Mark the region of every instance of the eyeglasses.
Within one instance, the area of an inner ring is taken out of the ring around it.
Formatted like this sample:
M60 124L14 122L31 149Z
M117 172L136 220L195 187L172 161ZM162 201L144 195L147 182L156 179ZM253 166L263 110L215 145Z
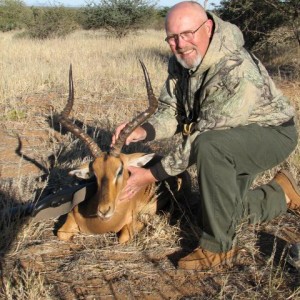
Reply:
M203 22L196 30L192 31L187 31L177 34L171 35L166 37L165 40L169 45L176 45L176 43L179 39L180 36L184 41L189 42L193 40L194 38L195 33L207 22L207 20Z

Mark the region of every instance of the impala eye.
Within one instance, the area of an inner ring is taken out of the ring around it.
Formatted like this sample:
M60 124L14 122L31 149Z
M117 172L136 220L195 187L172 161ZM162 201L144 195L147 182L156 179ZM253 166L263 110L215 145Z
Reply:
M123 173L123 165L121 165L117 173L117 177L120 177Z

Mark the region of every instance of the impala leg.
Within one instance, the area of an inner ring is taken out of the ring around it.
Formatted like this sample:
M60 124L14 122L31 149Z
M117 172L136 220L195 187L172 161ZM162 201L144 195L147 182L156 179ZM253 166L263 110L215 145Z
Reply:
M120 244L126 243L127 242L133 238L133 236L143 229L145 225L141 222L139 221L135 221L137 222L133 222L124 226L119 233L119 237L118 239Z
M68 213L66 221L59 230L58 229L57 235L59 239L65 241L69 241L74 235L80 231L78 226L76 222L74 217L73 212L69 212L71 213Z
M131 239L131 234L130 230L129 225L125 225L121 230L119 233L119 235L118 239L120 244L121 244L125 243Z

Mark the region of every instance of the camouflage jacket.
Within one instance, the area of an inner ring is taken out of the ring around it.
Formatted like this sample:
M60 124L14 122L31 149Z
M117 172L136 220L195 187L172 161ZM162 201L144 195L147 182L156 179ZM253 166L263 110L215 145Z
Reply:
M224 21L209 12L209 17L213 19L215 26L213 37L201 64L194 70L187 70L180 65L174 56L169 59L168 76L160 95L158 111L143 126L147 132L147 140L167 138L182 130L183 124L195 122L193 132L186 137L182 135L182 143L178 145L156 165L151 168L151 172L159 180L178 174L188 167L191 144L196 136L207 130L224 129L255 123L262 126L279 125L291 119L294 115L294 109L288 101L276 87L261 62L244 48L244 41L241 31L234 25Z

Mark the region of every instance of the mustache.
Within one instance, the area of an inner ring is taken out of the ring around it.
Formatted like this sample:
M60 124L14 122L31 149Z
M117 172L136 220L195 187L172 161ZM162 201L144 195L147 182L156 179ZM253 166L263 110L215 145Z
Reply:
M186 47L184 48L176 49L176 52L179 54L183 54L187 51L194 50L194 47Z

